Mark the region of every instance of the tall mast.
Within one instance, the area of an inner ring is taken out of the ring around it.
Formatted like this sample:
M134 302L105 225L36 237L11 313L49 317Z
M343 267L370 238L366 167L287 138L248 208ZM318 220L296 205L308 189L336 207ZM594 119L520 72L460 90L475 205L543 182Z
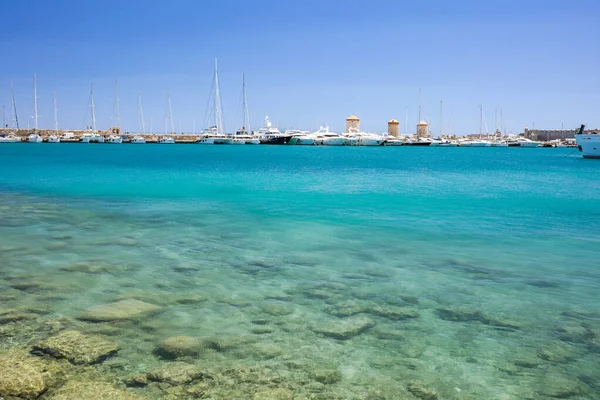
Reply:
M142 104L141 93L139 89L138 91L138 105L141 122L142 133L145 134L145 124L143 110Z
M90 98L91 106L92 126L92 131L95 132L96 132L96 124L95 107L93 94L93 90L92 83L90 83Z
M479 134L480 139L482 134L483 118L483 107L481 103L480 106L480 121Z
M168 120L171 131L170 133L175 133L174 124L172 113L172 107L170 93L169 91L168 96Z
M217 60L215 57L215 70L214 74L215 88L215 100L214 98L215 104L214 103L215 111L215 125L217 128L217 134L223 134L223 121L221 107L221 100L219 84L218 75L218 67Z
M3 104L2 109L3 123L2 128L6 128L7 127L6 120L6 114L5 107Z
M422 105L421 107L422 99L421 90L419 87L419 98L418 115L418 123L422 122L421 121L421 111Z
M56 90L54 93L54 126L55 134L58 135L58 124L57 109L57 105Z
M115 79L115 88L114 109L114 118L116 125L116 127L120 128L121 126L120 120L121 122L119 106L118 87L118 79Z
M249 114L247 104L247 96L246 89L245 72L243 75L243 103L244 123L244 129L247 133L251 133L251 130L249 124Z
M501 130L501 136L504 135L504 130L503 113L503 109L501 108L500 112L501 118L500 116L501 120L500 124L501 128L500 128Z
M10 84L11 103L13 118L13 128L16 123L16 127L18 131L19 129L19 124L15 99L14 94L12 81L11 79Z
M405 134L407 135L409 134L408 125L408 107L409 106L405 105Z
M34 122L36 132L38 129L38 121L37 102L37 94L36 79L36 75L34 72Z
M443 101L440 101L440 138L443 134Z

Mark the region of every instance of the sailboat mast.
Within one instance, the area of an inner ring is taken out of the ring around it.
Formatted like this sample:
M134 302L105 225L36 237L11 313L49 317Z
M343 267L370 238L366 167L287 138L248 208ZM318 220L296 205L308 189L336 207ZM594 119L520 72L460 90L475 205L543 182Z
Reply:
M480 106L480 121L479 134L480 139L482 134L483 120L483 107L481 103Z
M116 124L116 125L119 129L121 126L120 119L121 121L120 114L119 106L118 87L118 79L115 79L115 90L114 111L114 117Z
M12 104L13 124L13 128L15 123L16 123L16 127L18 131L19 129L19 124L15 99L14 94L12 80L11 79L10 83L11 104Z
M6 119L6 114L5 107L3 104L2 108L3 122L2 128L7 128Z
M93 90L92 83L90 83L90 96L91 106L92 126L92 131L95 132L96 132L96 124L95 107L93 94Z
M422 119L421 118L421 111L422 105L421 107L422 99L421 90L419 87L419 97L418 114L418 123L420 123Z
M408 125L408 107L409 106L405 105L405 135L407 135L409 134Z
M247 133L251 133L251 130L249 124L249 114L247 104L247 94L246 89L245 72L243 75L243 102L244 124L244 129Z
M215 106L215 125L217 129L217 134L223 134L223 123L221 106L221 98L219 85L218 74L218 62L215 57L215 70L214 74L215 88L215 100L214 98L215 103L214 108Z
M171 133L175 133L173 117L172 112L172 107L170 93L168 95L168 113L169 111L168 121L171 129Z
M34 119L35 129L37 132L38 128L38 120L37 101L37 86L36 75L34 72Z
M138 91L138 105L141 122L142 133L145 134L145 124L143 111L141 95L141 91L139 89Z
M57 109L57 103L56 92L54 92L54 126L55 134L58 135L58 126Z
M444 136L443 135L443 101L440 101L440 137Z
M501 107L500 114L501 121L500 123L501 129L500 127L501 132L501 136L504 135L504 128L503 115L503 111Z

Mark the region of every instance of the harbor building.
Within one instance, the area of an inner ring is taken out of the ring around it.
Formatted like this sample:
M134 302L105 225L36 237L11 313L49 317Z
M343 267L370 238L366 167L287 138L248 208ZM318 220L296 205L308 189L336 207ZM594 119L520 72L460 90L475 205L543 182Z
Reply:
M548 130L540 129L529 129L525 127L523 136L527 138L532 140L543 141L550 141L552 140L574 138L576 133L578 133L579 129L552 129Z
M399 136L399 121L393 119L389 121L388 122L388 135L398 138Z
M428 137L430 136L428 123L424 121L421 121L417 124L416 135L419 138L424 137Z
M360 119L354 114L347 118L346 119L346 132L360 132Z

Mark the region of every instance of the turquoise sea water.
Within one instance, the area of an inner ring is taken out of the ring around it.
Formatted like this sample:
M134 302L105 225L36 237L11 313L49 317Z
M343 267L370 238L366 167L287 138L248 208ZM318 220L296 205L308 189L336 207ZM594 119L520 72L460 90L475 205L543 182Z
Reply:
M30 344L51 334L29 327L60 320L66 328L101 334L120 346L118 355L94 367L118 384L169 362L155 351L165 338L182 335L228 342L180 360L213 371L253 367L278 372L280 380L239 387L239 398L252 398L261 386L289 388L297 399L600 399L600 162L567 156L572 149L469 148L390 148L267 146L0 144L0 309L38 310L35 318L11 323L13 335L0 336L0 352ZM89 308L130 297L161 306L160 312L139 320L93 323L76 319ZM126 390L151 398L190 398L189 384L176 387L130 387ZM355 327L340 337L328 331L346 325ZM320 377L320 370L333 371L334 380ZM218 386L209 398L220 398Z

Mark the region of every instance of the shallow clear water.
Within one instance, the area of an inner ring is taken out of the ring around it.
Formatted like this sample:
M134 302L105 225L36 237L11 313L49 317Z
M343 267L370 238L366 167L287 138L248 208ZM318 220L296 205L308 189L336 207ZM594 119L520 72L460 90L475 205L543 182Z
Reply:
M45 308L35 322L70 321L78 330L103 333L119 344L118 362L104 372L124 379L165 363L154 351L161 341L172 336L215 337L233 342L230 351L207 351L183 361L215 369L262 366L279 372L298 398L419 398L413 383L437 393L440 399L491 399L600 398L600 310L598 290L600 283L600 162L567 156L572 149L456 148L339 148L280 146L197 146L42 144L0 144L0 306L10 309ZM164 307L160 313L131 323L88 323L75 319L90 307L132 297ZM370 326L341 340L322 333L322 327L367 318ZM22 334L0 339L1 350L40 339L44 334L24 329ZM327 384L310 378L322 366L338 371L341 379ZM181 300L202 294L207 301ZM149 388L132 388L142 396ZM14 283L33 282L33 287ZM95 271L80 266L97 266Z

